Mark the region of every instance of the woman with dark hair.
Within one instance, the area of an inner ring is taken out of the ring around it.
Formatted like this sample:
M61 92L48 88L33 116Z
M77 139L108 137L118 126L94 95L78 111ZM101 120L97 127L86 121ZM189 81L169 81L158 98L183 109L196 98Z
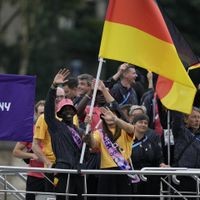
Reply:
M134 142L132 146L132 157L131 155L132 162L134 169L139 170L145 167L166 167L168 166L164 164L160 138L159 136L155 134L154 130L148 128L149 118L146 114L141 113L134 116L133 120L133 124L135 128L134 133L135 137ZM133 185L134 190L137 194L146 195L159 195L160 193L160 177L158 176L147 176L147 182L143 182L142 180L139 182ZM139 197L138 199L147 199L145 198ZM153 199L158 199L156 198L150 198Z
M90 134L90 144L91 148L100 151L100 169L115 170L127 170L131 169L129 161L131 154L131 147L133 140L134 135L133 134L134 130L134 126L126 122L119 118L120 112L116 110L112 112L109 108L101 108L102 129L98 129ZM131 179L125 174L121 175L115 174L102 174L99 176L99 180L97 194L131 194ZM114 102L114 98L110 94L103 84L102 85L102 81L100 86L104 96L106 100L110 102ZM132 199L127 197L107 197L106 199L112 198L113 199ZM98 197L97 199L102 199L102 197ZM112 103L109 104L112 105Z

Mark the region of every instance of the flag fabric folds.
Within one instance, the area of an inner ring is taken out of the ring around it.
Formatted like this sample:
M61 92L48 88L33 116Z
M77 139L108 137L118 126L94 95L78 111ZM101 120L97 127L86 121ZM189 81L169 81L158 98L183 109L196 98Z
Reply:
M180 59L193 83L197 86L200 82L199 80L200 72L199 67L200 67L199 63L199 59L198 57L193 51L188 43L180 32L176 26L169 17L163 8L160 3L158 3L160 11L161 11L173 41ZM170 96L166 96L166 98L164 98L166 93L167 94L170 90L169 89L170 84L172 87L172 81L168 79L163 77L159 77L157 82L156 89L158 96L162 99L162 103L165 104L165 100L166 102L170 101L168 100L169 98L174 97L174 107L178 107L175 109L180 109L176 103L181 96L177 96L176 93L171 93L171 97ZM187 101L189 99L183 99ZM187 102L191 104L191 101ZM173 103L172 101L169 102Z
M188 68L200 62L198 57L193 51L189 44L185 39L176 26L167 14L161 4L160 1L157 0L159 8L161 12L166 24L172 38L173 42L175 46L180 59L186 70L188 70Z
M186 72L182 63L179 57L167 26L156 2L152 0L110 0L107 11L99 53L99 57L111 59L131 63L151 71L171 80L171 84L167 91L164 95L165 101L161 100L168 109L176 110L187 113L191 112L192 104L196 90L191 80ZM188 99L187 101L183 101L183 99ZM174 99L173 95L177 97Z
M33 135L34 108L35 90L36 78L32 76L18 75L14 75L0 74L0 122L1 120L0 127L0 140L11 141L32 141Z
M187 71L191 79L197 88L200 83L200 62L198 63L187 68Z

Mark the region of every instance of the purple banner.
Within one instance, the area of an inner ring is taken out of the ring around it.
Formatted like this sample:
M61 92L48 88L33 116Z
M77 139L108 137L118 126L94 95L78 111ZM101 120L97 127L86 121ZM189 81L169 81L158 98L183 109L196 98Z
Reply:
M0 74L0 140L11 141L32 141L33 135L33 130L34 108L35 92L36 78L35 76L17 75Z

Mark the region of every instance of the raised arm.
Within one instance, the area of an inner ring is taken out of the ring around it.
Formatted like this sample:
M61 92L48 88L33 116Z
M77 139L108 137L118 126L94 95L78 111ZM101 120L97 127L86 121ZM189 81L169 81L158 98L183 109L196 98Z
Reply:
M153 73L149 71L148 72L147 74L148 86L149 89L154 89L153 82Z
M107 87L110 89L112 88L115 83L117 83L117 82L120 78L121 75L128 66L128 63L124 63L120 65L116 73L110 78L106 81L104 81L104 83L106 86Z
M85 109L88 104L91 100L91 95L92 91L91 91L86 94L84 96L79 103L75 106L77 110L77 113L79 117L85 116Z
M103 81L99 80L98 88L102 93L107 103L111 103L111 102L115 101L115 100L109 92L108 88L106 88L105 83L104 85Z
M134 125L131 124L119 118L111 111L109 110L111 109L105 108L101 108L101 111L103 115L101 116L108 121L112 122L114 123L122 129L126 131L129 134L133 135L134 133Z
M69 74L69 70L65 69L61 69L55 76L52 84L47 95L45 106L44 115L45 113L45 120L49 127L52 126L55 119L55 107L56 91L58 86L63 84L65 81L65 80Z
M107 103L112 104L112 108L116 110L116 112L120 113L121 117L121 119L127 122L129 121L125 115L121 110L118 103L113 97L110 93L108 89L103 82L104 81L99 80L99 83L98 88L102 93Z

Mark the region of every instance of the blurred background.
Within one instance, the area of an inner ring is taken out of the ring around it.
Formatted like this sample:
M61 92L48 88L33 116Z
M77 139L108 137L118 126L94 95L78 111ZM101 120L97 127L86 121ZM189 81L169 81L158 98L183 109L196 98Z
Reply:
M98 54L103 26L108 0L0 0L0 73L37 75L36 100L44 99L53 77L60 67L66 67L70 68L72 74L75 75L82 73L90 73L96 76L96 72L98 65ZM196 54L200 56L200 0L160 0L172 20L177 26ZM14 143L0 142L0 148L1 152L0 161L0 165L25 165L21 160L12 157L12 150ZM117 69L119 63L112 61L106 61L102 69L101 78L105 79L112 75Z
M82 73L89 73L96 75L98 64L98 53L100 45L103 26L108 0L26 0L0 0L0 73L25 74L37 76L36 98L35 100L44 99L53 76L61 67L66 67L70 68L71 74L76 75ZM160 0L167 13L171 18L190 45L194 52L200 56L200 0L192 0L188 1L182 0ZM101 78L105 79L112 75L117 69L119 63L107 60L102 69Z
M45 97L49 86L53 76L61 66L70 68L73 75L90 72L95 76L98 65L98 54L106 9L108 0L18 0L0 0L0 73L27 74L37 76L36 101ZM194 51L199 55L200 53L200 1L196 0L184 1L186 0L160 0L169 15L191 46ZM108 78L116 70L117 62L107 61L103 68L101 78Z

